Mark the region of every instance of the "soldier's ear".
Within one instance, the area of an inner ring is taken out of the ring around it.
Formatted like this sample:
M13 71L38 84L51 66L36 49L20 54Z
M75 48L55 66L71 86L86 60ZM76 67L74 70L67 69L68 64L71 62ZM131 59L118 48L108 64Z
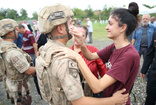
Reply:
M13 31L9 32L9 33L5 35L5 38L14 36L14 31Z
M58 33L63 34L64 32L64 25L62 24L60 25L58 25L57 28Z
M9 37L11 35L14 35L14 31L12 31L8 33Z

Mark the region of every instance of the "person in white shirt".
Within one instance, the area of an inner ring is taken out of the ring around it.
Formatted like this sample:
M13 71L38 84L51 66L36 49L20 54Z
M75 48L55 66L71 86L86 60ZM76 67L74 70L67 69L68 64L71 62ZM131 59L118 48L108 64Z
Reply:
M93 28L92 23L89 18L87 18L87 22L86 26L88 29L89 41L88 43L92 43L92 36Z
M24 21L22 24L25 28L26 30L30 31L27 25L27 23L26 25Z

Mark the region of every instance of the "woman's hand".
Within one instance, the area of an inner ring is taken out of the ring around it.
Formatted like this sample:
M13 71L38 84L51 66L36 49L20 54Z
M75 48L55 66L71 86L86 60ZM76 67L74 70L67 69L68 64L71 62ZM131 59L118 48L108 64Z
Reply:
M83 34L82 32L78 31L76 27L72 27L72 29L71 27L69 32L72 36L73 34L73 38L74 37L76 42L81 46L85 45L84 41Z
M129 96L128 92L127 94L123 94L126 90L127 89L123 89L121 90L120 90L114 93L113 96L114 97L112 97L116 104L114 105L126 105L126 104L128 100Z
M68 48L64 47L58 47L60 48L56 48L56 49L52 51L52 53L56 53L57 54L53 56L55 57L63 55L65 56L60 57L59 60L66 58L68 58L78 61L81 56L76 52Z

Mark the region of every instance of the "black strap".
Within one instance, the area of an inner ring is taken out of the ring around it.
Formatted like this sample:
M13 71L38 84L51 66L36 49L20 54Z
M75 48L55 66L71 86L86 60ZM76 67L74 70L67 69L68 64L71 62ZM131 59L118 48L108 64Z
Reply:
M19 98L17 98L17 105L21 105L22 97L22 81L19 81L18 88L18 94Z
M17 104L19 101L19 104L22 100L22 85L23 85L26 91L26 94L29 95L29 89L28 88L27 81L25 80L21 81L19 81L18 88L18 94L19 98L17 100Z
M22 95L22 81L19 81L18 88L18 96L21 97Z
M68 37L68 35L64 35L62 36L58 36L50 38L53 40L56 39L62 39L66 37Z
M70 35L69 30L69 28L67 22L65 24L68 37Z
M28 87L27 82L25 79L23 82L23 85L25 88L27 95L29 95L29 91Z
M14 32L14 36L12 37L5 37L2 39L13 39L13 38L17 39L16 32L17 31L13 30Z

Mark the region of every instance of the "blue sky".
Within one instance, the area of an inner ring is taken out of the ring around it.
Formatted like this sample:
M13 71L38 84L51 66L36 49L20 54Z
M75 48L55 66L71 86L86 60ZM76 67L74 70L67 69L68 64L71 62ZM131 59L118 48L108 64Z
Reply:
M151 12L156 12L156 6L155 8L151 10L143 6L142 4L146 4L151 6L156 5L156 0L0 0L0 8L8 8L17 10L19 12L21 8L22 8L26 9L29 17L31 17L33 12L35 12L33 11L39 12L44 6L56 3L61 3L70 7L70 8L74 8L74 7L82 9L82 10L87 9L88 5L90 5L93 10L96 10L103 9L104 5L107 5L108 7L112 6L117 7L123 7L124 4L126 9L127 8L129 3L132 2L137 2L139 6L139 10L141 14L145 14Z

